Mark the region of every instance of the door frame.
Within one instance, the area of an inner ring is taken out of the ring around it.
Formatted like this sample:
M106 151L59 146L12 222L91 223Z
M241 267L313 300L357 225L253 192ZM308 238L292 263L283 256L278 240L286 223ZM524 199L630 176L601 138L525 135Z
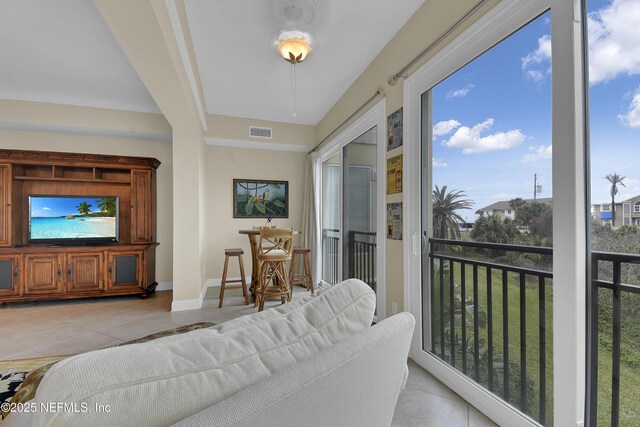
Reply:
M322 274L322 228L322 163L336 154L340 154L342 160L342 149L355 139L372 128L377 126L376 159L376 255L377 299L376 321L386 318L386 242L385 225L386 211L385 207L386 201L386 173L379 173L386 170L386 103L384 97L356 120L333 138L325 145L318 150L316 162L314 166L314 173L319 184L316 188L315 198L318 202L317 207L318 220L316 234L318 238L316 244L316 265L320 266L318 271ZM341 203L340 227L342 235L343 228L342 219L342 203ZM341 186L344 181L344 167L341 167ZM342 258L342 251L339 256Z

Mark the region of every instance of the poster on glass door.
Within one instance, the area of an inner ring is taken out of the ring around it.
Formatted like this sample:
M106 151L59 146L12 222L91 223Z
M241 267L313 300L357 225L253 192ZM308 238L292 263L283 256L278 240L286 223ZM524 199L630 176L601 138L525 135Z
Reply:
M394 194L402 192L402 163L403 165L402 154L394 157L387 159L387 194Z
M387 117L387 129L388 133L387 140L387 151L390 151L403 145L402 137L403 123L403 109L401 108Z
M402 202L398 202L396 203L387 203L387 239L398 240L402 240L402 215Z

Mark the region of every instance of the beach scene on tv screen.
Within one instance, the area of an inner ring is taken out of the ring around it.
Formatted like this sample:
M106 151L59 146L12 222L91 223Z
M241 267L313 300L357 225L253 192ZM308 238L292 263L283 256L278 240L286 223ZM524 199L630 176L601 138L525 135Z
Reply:
M30 197L31 208L30 229L30 240L49 239L116 238L117 197Z

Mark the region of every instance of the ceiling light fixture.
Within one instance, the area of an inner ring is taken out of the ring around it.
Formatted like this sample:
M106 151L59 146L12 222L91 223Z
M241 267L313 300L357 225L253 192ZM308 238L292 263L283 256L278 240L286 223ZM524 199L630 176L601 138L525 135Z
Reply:
M301 31L283 31L278 38L278 49L284 60L291 64L291 84L292 106L292 116L297 118L296 105L296 64L304 61L311 51L311 38L309 34Z
M294 64L302 62L308 55L311 51L311 44L309 34L299 31L283 31L279 37L278 49L284 59L288 62Z

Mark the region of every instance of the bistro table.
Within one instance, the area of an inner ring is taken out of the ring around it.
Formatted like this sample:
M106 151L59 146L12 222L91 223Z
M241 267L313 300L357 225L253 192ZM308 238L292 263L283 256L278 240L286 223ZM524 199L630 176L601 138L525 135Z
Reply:
M261 229L255 228L253 229L243 229L239 230L239 234L247 235L249 239L250 244L252 264L251 283L250 289L252 300L255 299L255 291L259 285L260 267L258 259L257 260L260 231ZM294 230L293 234L297 235L301 233L298 231Z

